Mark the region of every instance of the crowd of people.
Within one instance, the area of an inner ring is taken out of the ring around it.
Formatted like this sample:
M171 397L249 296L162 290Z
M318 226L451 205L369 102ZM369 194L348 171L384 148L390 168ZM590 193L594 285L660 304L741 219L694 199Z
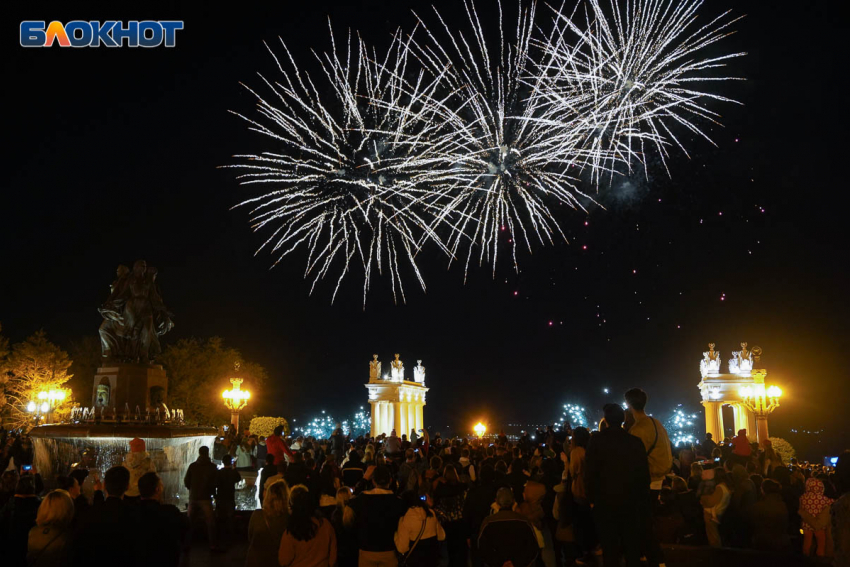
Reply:
M743 429L733 438L716 441L709 434L700 444L673 448L664 426L647 411L647 394L638 388L625 392L626 409L615 403L604 405L598 431L582 427L540 430L511 439L502 433L487 439L444 439L425 430L349 439L339 426L328 439L287 438L280 426L268 438L232 433L210 450L203 446L183 479L189 494L188 515L162 501L163 484L146 456L142 440L134 440L123 465L108 469L103 478L81 466L57 481L57 487L47 492L26 450L24 437L5 444L0 506L0 537L10 565L51 566L96 564L102 558L126 557L129 548L138 564L178 565L193 539L205 539L214 553L234 540L235 490L246 470L255 469L259 509L251 513L247 528L246 567L350 567L511 567L590 565L665 565L663 545L724 546L833 559L835 565L850 565L850 450L840 456L834 468L795 462L784 463L768 441L753 443Z

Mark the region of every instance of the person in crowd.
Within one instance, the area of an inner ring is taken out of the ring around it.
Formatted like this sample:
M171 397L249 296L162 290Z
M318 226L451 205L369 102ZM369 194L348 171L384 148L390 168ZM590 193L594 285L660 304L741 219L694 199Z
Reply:
M783 467L784 465L780 456L775 451L772 443L768 438L762 441L764 449L763 458L763 462L761 470L761 474L766 478L770 478L774 470L778 467Z
M262 506L265 488L269 478L277 474L277 466L275 463L275 457L269 453L266 457L264 467L260 470L258 482L258 489L257 493L260 504Z
M700 455L707 457L711 457L714 451L717 447L717 443L713 439L713 433L707 432L704 440L700 446Z
M289 514L289 489L285 481L279 480L266 486L263 500L262 509L254 511L251 516L248 529L248 549L245 567L268 567L276 564L280 547L280 542L287 525Z
M409 491L402 494L402 498L407 510L400 520L394 537L397 551L404 556L404 566L409 567L437 567L440 559L439 541L445 541L446 533L438 519L425 500L421 500L418 494Z
M195 524L199 519L203 521L206 527L208 542L211 551L216 552L221 550L216 537L216 525L212 499L216 489L216 479L217 467L211 460L209 456L209 447L201 446L199 450L199 455L195 462L189 465L184 480L184 485L189 491L189 504L188 513L193 530Z
M699 498L704 511L704 520L706 528L706 535L709 545L713 547L720 547L722 543L720 525L731 500L731 494L730 482L725 470L721 467L708 469L703 472L703 480L712 486L711 492L707 492Z
M740 429L732 440L732 453L730 459L733 464L737 464L745 466L748 461L751 460L752 452L752 448L749 440L747 437L747 429Z
M307 489L295 487L290 497L290 506L291 510L286 529L281 539L278 555L278 564L282 567L334 567L337 563L337 550L336 537L331 522L317 515L313 498Z
M343 462L345 447L345 437L340 424L337 424L335 429L330 438L330 452L335 456L336 462L341 464Z
M116 466L108 469L104 476L104 485L106 496L103 504L94 509L86 521L81 523L74 547L74 565L96 565L102 562L104 557L122 557L135 552L139 530L139 506L124 501L124 495L129 486L131 475L129 470L123 466Z
M448 554L449 567L465 567L467 563L467 535L466 524L463 519L464 504L468 486L460 481L455 466L447 463L444 468L442 476L435 481L432 494L435 510L446 532L446 542Z
M660 421L646 414L645 410L648 399L647 393L638 388L632 388L625 393L625 399L634 422L627 432L643 441L644 446L649 465L650 473L649 493L645 504L649 520L642 525L641 546L651 567L656 567L664 562L663 552L652 530L652 519L658 500L663 481L672 468L672 456L671 445L666 430Z
M674 544L679 543L683 538L684 518L679 509L676 503L676 494L672 488L666 486L661 489L659 497L659 504L654 515L653 528L657 541L663 544Z
M608 403L603 408L604 418L607 424L607 428L591 436L586 453L587 470L586 483L588 498L592 506L598 534L603 551L603 562L606 567L619 567L621 553L625 555L627 567L636 567L640 561L640 533L644 524L649 524L647 506L651 480L646 448L640 438L625 431L622 427L626 415L619 404Z
M256 465L258 471L262 470L265 465L266 456L268 455L267 451L266 440L265 436L259 436L256 447Z
M387 436L385 447L385 451L389 456L393 456L401 451L401 442L399 438L396 433L396 429L393 429L388 437Z
M137 503L139 499L138 481L141 476L149 472L157 472L152 460L146 449L146 445L144 440L139 438L134 438L129 442L130 450L124 458L123 465L130 473L130 482L129 487L124 496L125 500Z
M17 470L12 469L10 470L4 470L0 476L0 511L4 507L9 500L14 496L19 476Z
M569 487L569 493L572 497L571 511L575 541L583 555L584 562L590 562L592 552L597 543L594 523L591 509L589 504L586 486L586 450L591 438L589 430L584 427L576 427L572 432L572 436L568 445L568 453L564 451L563 455L568 455L568 465L563 473L567 476Z
M65 490L54 490L45 496L39 505L36 517L36 524L29 532L27 540L26 565L30 567L59 567L71 565L70 547L72 540L72 533L71 526L74 516L75 510L73 501Z
M517 503L522 503L523 495L523 491L525 484L529 479L530 475L525 462L523 459L516 457L511 460L507 477L511 487L514 492L514 498Z
M398 473L397 480L399 491L403 493L414 489L417 484L418 473L416 459L416 453L414 449L408 447L404 454L405 458L404 462L400 465Z
M307 473L302 453L294 453L290 463L288 465L284 477L290 487L293 487L300 484L306 484L307 478Z
M743 466L737 464L732 467L731 478L731 486L732 492L729 504L724 516L723 523L724 539L729 546L742 548L750 546L752 536L750 522L750 508L756 502L758 497L754 484Z
M216 489L215 498L215 508L218 528L223 541L228 541L233 538L235 531L234 523L236 504L235 498L236 484L242 481L242 476L235 466L236 464L228 454L222 457L222 468L216 471L215 478Z
M266 439L267 455L274 455L274 462L279 464L291 459L293 454L286 444L283 438L285 430L283 425L277 425L273 431L273 434Z
M256 447L252 445L250 439L246 437L243 437L242 442L237 446L236 453L235 468L240 471L248 471L253 470L256 457Z
M348 460L342 470L342 476L343 484L348 487L354 489L363 479L365 467L361 461L360 453L357 450L353 450L349 453Z
M335 476L333 468L325 466L319 476L319 489L320 493L319 500L317 504L324 517L330 519L337 506L337 496L338 490L341 486L340 480Z
M148 472L138 479L138 486L140 498L138 513L139 517L137 540L141 544L137 546L137 565L154 565L166 567L175 567L179 566L182 547L189 527L188 521L176 506L162 503L164 491L164 484L156 472ZM149 544L156 541L155 545Z
M481 567L481 560L478 551L478 535L482 522L490 515L491 505L495 500L497 489L495 482L495 474L492 464L480 465L479 485L470 490L464 503L463 518L467 525L466 530L470 536L468 542L471 560L473 567Z
M681 514L683 521L681 532L680 543L691 545L703 545L706 540L703 510L695 491L689 488L689 484L681 477L674 477L671 484L671 488L675 494L675 502L677 510ZM699 472L700 476L702 469L700 466Z
M515 501L512 488L502 487L497 492L495 502L497 511L483 520L478 537L477 547L482 564L488 567L502 567L509 564L515 567L529 567L534 564L539 554L539 547L538 540L532 525L523 515L513 511Z
M773 479L766 479L761 485L762 498L754 504L750 510L750 524L752 528L752 545L756 550L779 552L784 552L790 549L791 542L788 531L789 515L781 494L781 485Z
M817 518L822 510L830 508L834 501L824 495L824 485L822 481L816 478L810 478L806 481L804 494L800 497L800 509L806 513L809 518ZM818 557L825 556L827 544L827 529L804 521L802 525L803 535L803 555L810 555L813 541L817 542L815 552Z
M458 461L459 475L465 482L474 483L477 481L476 471L474 463L470 459L471 452L468 448L461 449L461 455Z
M387 466L378 466L374 471L371 478L374 488L363 492L351 500L350 505L354 513L359 549L359 567L395 567L397 563L394 536L399 519L405 512L404 504L389 488L393 477Z
M1 540L4 561L8 560L10 565L23 565L27 552L27 540L29 531L36 525L37 515L41 501L37 495L36 485L34 476L30 474L25 474L20 476L17 482L14 495L9 500L0 513L0 535L5 536L5 541Z
M688 489L695 492L697 491L702 480L703 465L699 462L696 462L691 465L689 478L687 479L688 485Z
M354 567L358 565L359 557L359 548L353 510L348 505L352 497L351 491L348 487L340 486L336 492L336 505L330 517L331 522L334 527L337 542L338 562L338 567Z

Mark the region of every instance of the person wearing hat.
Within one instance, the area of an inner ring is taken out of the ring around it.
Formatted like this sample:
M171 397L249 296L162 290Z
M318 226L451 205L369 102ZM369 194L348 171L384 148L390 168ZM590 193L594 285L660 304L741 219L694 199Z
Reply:
M155 466L146 450L146 445L144 440L139 438L134 438L129 442L130 451L125 457L123 465L130 473L130 485L124 495L125 500L132 503L138 503L140 496L138 485L139 479L145 474L149 472L156 472Z

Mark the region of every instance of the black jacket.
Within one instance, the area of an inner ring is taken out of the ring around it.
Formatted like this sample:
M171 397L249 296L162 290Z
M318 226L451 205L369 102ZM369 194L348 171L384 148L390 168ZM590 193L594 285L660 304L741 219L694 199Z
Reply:
M646 452L642 441L619 427L610 427L592 435L586 453L587 476L586 483L588 497L591 503L613 509L628 510L635 510L637 505L648 502L648 493L651 480Z
M376 491L365 491L350 501L349 505L355 513L358 543L360 549L366 551L391 551L396 549L394 539L394 535L397 528L399 519L405 513L405 507L401 499L391 493L382 493Z
M181 547L189 526L188 519L173 505L161 504L154 500L143 499L138 503L139 521L139 531L136 538L139 543L136 556L136 564L147 566L177 567L180 562Z
M539 552L538 542L532 524L521 514L508 510L503 510L488 517L483 521L478 538L478 550L483 564L489 567L502 567L506 561L511 561L514 567L527 567L533 564Z
M199 456L197 460L189 465L187 472L184 479L184 485L190 491L189 501L197 501L210 500L216 489L216 476L217 468L208 456Z

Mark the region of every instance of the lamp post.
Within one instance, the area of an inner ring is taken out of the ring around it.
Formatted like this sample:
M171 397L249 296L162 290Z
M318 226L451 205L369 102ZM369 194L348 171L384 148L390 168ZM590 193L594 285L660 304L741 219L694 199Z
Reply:
M232 390L225 390L222 394L226 407L231 410L231 423L238 434L239 429L239 413L247 404L250 395L249 391L240 389L243 380L240 376L230 378L230 381L233 386ZM235 362L235 372L238 373L240 366L240 362Z
M760 443L768 438L768 431L767 418L779 405L779 399L782 394L781 389L774 385L768 387L762 382L753 385L742 387L739 391L743 404L755 415L757 428L757 438Z
M38 393L37 397L40 402L35 403L31 402L32 406L38 406L42 415L46 415L46 423L48 424L52 423L52 412L56 405L60 404L66 399L66 392L63 390L52 390L43 390ZM28 411L34 412L36 408L34 407L31 411L28 405Z

